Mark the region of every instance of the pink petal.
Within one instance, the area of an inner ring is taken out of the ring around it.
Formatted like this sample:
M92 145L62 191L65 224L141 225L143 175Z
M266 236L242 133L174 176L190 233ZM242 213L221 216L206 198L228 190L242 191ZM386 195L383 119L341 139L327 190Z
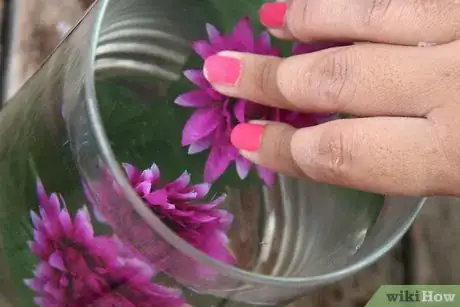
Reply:
M193 107L197 108L201 107L205 107L209 106L213 104L213 101L211 97L204 91L200 89L196 90L195 90L184 93L177 97L175 101L175 104L185 107Z
M210 56L214 53L213 50L212 46L206 41L202 40L203 41L198 41L194 42L192 48L193 46L194 51L203 59L205 59Z
M43 291L43 285L41 281L35 278L33 279L26 279L24 280L24 284L32 290L39 292Z
M160 178L160 171L158 165L154 163L153 162L150 168L150 172L151 171L152 176L151 180L153 184L154 183Z
M241 179L245 179L248 175L252 165L252 162L241 156L237 158L235 162L237 172L240 178Z
M201 139L205 137L215 130L219 123L221 119L220 108L215 107L213 108L209 108L199 109L195 111L187 121L183 130L182 137L182 146L186 146L196 142Z
M143 182L136 186L135 190L139 193L142 197L150 193L151 189L152 186L150 182L146 181Z
M213 135L211 134L191 144L190 145L188 149L188 154L195 154L203 151L207 149L211 146L213 139Z
M208 193L211 187L212 186L208 183L200 183L202 184L198 184L194 185L194 189L197 194L197 198L201 198L205 197Z
M57 287L50 282L49 282L45 284L44 290L45 292L51 295L54 299L58 300L62 298L63 298L63 296L62 289Z
M219 224L221 229L224 230L228 230L230 227L234 219L234 215L229 212L225 210L216 210L212 213L215 215L219 216Z
M129 181L131 181L131 182L137 179L140 174L138 170L132 165L127 163L123 163L122 165L125 170L126 173Z
M219 231L215 231L206 235L206 240L202 246L200 246L203 251L213 258L220 261L231 264L235 263L235 258L231 254L228 249L226 245L228 242L228 238L225 233ZM209 269L204 267L203 267L203 269ZM205 274L207 273L201 272Z
M43 205L47 203L48 199L46 192L42 183L40 179L37 179L36 181L36 185L38 200L40 205Z
M168 198L168 194L166 190L164 189L160 189L148 194L149 195L144 196L144 199L147 200L148 203L154 205L161 205L167 203Z
M205 165L204 174L204 182L211 183L217 180L224 172L235 158L232 154L229 154L229 146L214 146L211 150Z
M269 52L271 48L271 41L270 36L268 32L264 31L257 37L256 45L255 47L257 51L260 51L264 53Z
M52 193L49 198L48 201L48 203L44 206L43 207L45 211L48 218L53 218L57 217L60 211L60 198L56 193Z
M237 100L234 106L234 114L236 118L240 123L244 123L246 121L245 118L245 114L246 100L242 99L238 99L240 100Z
M188 186L190 182L191 178L190 174L186 171L184 171L177 179L172 182L168 184L168 187L173 187L174 189L181 190Z
M194 212L196 213L192 216L192 220L196 222L203 223L208 223L216 220L219 217L215 217L208 214L204 214L199 212Z
M142 181L146 181L150 182L153 181L155 176L154 175L150 168L148 169L143 170L140 176L139 180Z
M73 227L71 218L69 212L65 209L61 211L59 215L59 220L62 228L65 234L69 236L73 233L72 232Z
M61 254L59 251L54 251L50 256L48 262L52 267L57 269L63 272L67 271Z
M197 192L193 191L185 193L170 193L170 198L173 198L177 200L193 200L197 198Z
M221 35L217 28L211 24L207 23L206 26L207 33L209 38L209 40L211 43L215 43L218 42L219 38L221 37Z
M204 76L203 72L200 68L200 70L196 69L191 69L193 70L188 70L184 71L184 76L194 84L202 88L206 88L210 86L209 82L208 82Z
M90 218L86 210L82 209L78 210L74 220L74 236L82 242L85 242L92 239L94 235L94 233L90 220Z
M249 18L245 17L244 17L237 23L233 31L233 35L232 36L235 40L239 42L244 46L245 50L240 50L243 51L253 51L254 49L254 39L252 27Z
M257 166L257 170L259 175L265 183L269 187L273 185L275 181L276 177L274 172L266 168L261 166Z
M34 228L38 228L42 224L42 220L41 219L34 211L30 211L30 215L32 222L34 226Z

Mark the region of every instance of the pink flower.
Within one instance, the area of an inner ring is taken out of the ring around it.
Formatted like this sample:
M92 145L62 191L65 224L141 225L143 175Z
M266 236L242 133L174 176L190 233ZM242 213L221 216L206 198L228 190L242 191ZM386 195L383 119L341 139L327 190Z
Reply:
M204 171L204 182L213 182L219 178L234 161L239 178L243 179L247 177L252 167L252 163L240 155L238 151L230 142L230 133L235 125L253 120L266 120L283 122L296 127L305 127L319 124L321 116L306 114L264 106L244 99L237 99L223 95L214 90L205 78L201 69L185 70L184 76L199 88L182 94L176 99L175 103L183 107L197 108L184 126L182 136L182 146L188 146L188 154L195 154L210 149ZM221 34L214 26L207 24L207 30L209 41L198 41L193 44L193 49L204 60L210 56L224 50L230 50L260 54L278 56L280 52L271 46L270 38L268 32L262 32L259 36L255 36L248 18L244 18L237 23L231 35ZM274 183L275 174L267 169L256 165L257 172L263 181L270 186Z
M227 232L233 220L233 215L218 207L225 199L225 194L210 201L204 200L208 193L211 185L207 183L191 185L190 176L186 171L174 181L167 183L161 181L160 171L156 164L142 171L129 164L125 163L123 165L130 183L133 188L157 217L176 234L202 252L215 259L233 265L236 261L228 248L228 241ZM94 183L91 184L94 199L85 183L84 188L88 199L93 205L96 215L100 221L109 224L120 239L126 244L130 244L134 251L156 267L171 274L196 283L200 282L200 279L213 277L214 273L190 259L168 244L149 227L137 214L131 206L125 205L115 206L116 201L109 201L113 196L114 191L122 197L122 192L113 179L107 178L114 183L107 187L99 186Z
M68 213L63 198L54 193L48 197L41 183L37 182L37 189L40 208L40 216L31 211L31 216L34 227L34 240L29 244L32 252L39 258L40 262L35 272L35 277L24 282L38 294L34 301L40 306L48 307L111 306L129 307L133 306L158 307L169 306L178 307L187 306L179 291L156 284L151 281L155 274L152 267L123 251L123 246L119 244L112 238L103 236L95 236L88 213L83 209L78 210L74 218Z
M232 264L236 261L227 248L228 239L226 234L233 220L233 216L228 211L216 208L225 200L226 195L222 195L212 201L203 201L210 189L211 185L207 183L191 185L190 176L186 171L174 181L164 184L161 181L159 169L155 163L148 169L140 171L130 164L125 163L123 165L131 184L150 209L173 231L196 248L217 260Z

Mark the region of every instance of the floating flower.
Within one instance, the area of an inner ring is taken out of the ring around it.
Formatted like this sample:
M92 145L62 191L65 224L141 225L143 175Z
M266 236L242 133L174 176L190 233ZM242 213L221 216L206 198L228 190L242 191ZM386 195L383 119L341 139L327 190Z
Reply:
M73 219L65 207L64 199L54 193L48 197L41 183L37 182L37 189L40 208L40 216L31 211L31 216L34 227L34 240L29 244L32 251L40 260L34 278L24 281L28 286L38 294L34 301L40 306L47 307L67 307L88 306L101 307L112 306L129 307L133 306L158 307L169 306L178 307L187 306L179 291L156 284L151 281L155 274L152 267L123 251L123 246L117 243L114 239L104 236L95 236L88 213L85 209L79 209Z
M145 170L141 171L126 162L123 166L131 185L152 211L162 222L183 239L212 258L231 264L235 264L235 259L229 251L227 232L233 220L233 215L218 207L225 199L225 194L211 201L204 200L210 189L210 184L206 183L191 185L190 176L186 171L174 181L167 183L161 181L160 171L156 164ZM182 254L168 244L151 229L147 223L140 218L131 205L120 203L119 197L123 197L122 192L112 177L108 177L108 186L92 183L90 192L88 186L84 183L84 189L88 199L93 205L96 215L100 221L110 225L123 242L130 244L142 257L160 269L185 279L198 283L205 278L211 279L215 273Z
M205 182L213 182L219 178L234 161L237 173L241 179L247 178L253 163L240 155L238 151L230 142L230 133L235 125L253 120L264 120L284 122L298 128L315 125L321 122L322 116L301 113L260 105L245 99L237 99L223 95L214 90L210 83L204 78L203 70L185 70L184 76L199 88L182 94L176 99L175 103L183 107L197 108L185 124L182 135L182 146L188 146L188 154L195 154L210 149L203 174ZM255 36L248 18L244 18L237 23L231 35L222 34L213 26L207 23L207 30L209 41L204 40L195 42L192 46L194 50L203 60L223 50L231 50L258 54L278 56L280 52L271 46L270 37L267 32L262 32L259 36ZM275 178L275 174L267 169L260 166L256 166L258 174L267 185L273 185ZM297 46L299 50L305 47Z
M210 190L211 184L205 183L192 185L190 182L191 178L189 173L185 172L177 179L162 185L159 169L156 164L145 170L141 171L126 162L123 166L131 184L138 194L155 214L173 231L196 248L213 258L224 262L233 264L235 260L227 248L228 239L226 234L233 220L233 216L228 211L216 208L226 199L225 194L209 202L204 200Z

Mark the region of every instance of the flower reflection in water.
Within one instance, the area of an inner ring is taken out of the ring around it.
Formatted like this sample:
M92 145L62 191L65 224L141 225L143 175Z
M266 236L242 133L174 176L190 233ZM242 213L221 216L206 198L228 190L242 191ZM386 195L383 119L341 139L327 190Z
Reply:
M129 307L133 306L158 307L169 306L176 307L187 306L179 290L165 287L153 282L152 278L156 275L153 267L148 265L125 250L123 245L112 237L95 235L88 212L84 209L79 209L73 218L67 210L63 198L54 193L47 195L40 181L38 181L37 188L39 207L39 215L31 211L31 216L34 227L34 240L29 244L32 252L39 258L40 262L35 271L35 276L25 282L37 295L34 301L40 306L48 307L81 306L112 306Z

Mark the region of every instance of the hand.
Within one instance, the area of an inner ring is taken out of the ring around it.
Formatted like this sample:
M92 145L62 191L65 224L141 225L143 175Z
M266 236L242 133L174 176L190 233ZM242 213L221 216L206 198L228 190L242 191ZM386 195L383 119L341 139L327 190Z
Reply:
M460 2L451 0L291 0L286 3L268 3L261 9L261 20L276 37L301 41L320 40L372 42L334 48L284 59L274 57L225 51L206 61L204 68L207 78L219 92L230 96L244 98L262 104L304 112L319 113L337 112L355 115L355 118L334 120L312 127L297 129L277 122L240 124L232 131L232 141L245 157L259 164L284 174L385 194L424 196L435 195L460 195L460 40ZM235 59L227 63L227 72L215 72L220 68L219 61L229 57ZM421 42L437 43L435 47L416 47Z

